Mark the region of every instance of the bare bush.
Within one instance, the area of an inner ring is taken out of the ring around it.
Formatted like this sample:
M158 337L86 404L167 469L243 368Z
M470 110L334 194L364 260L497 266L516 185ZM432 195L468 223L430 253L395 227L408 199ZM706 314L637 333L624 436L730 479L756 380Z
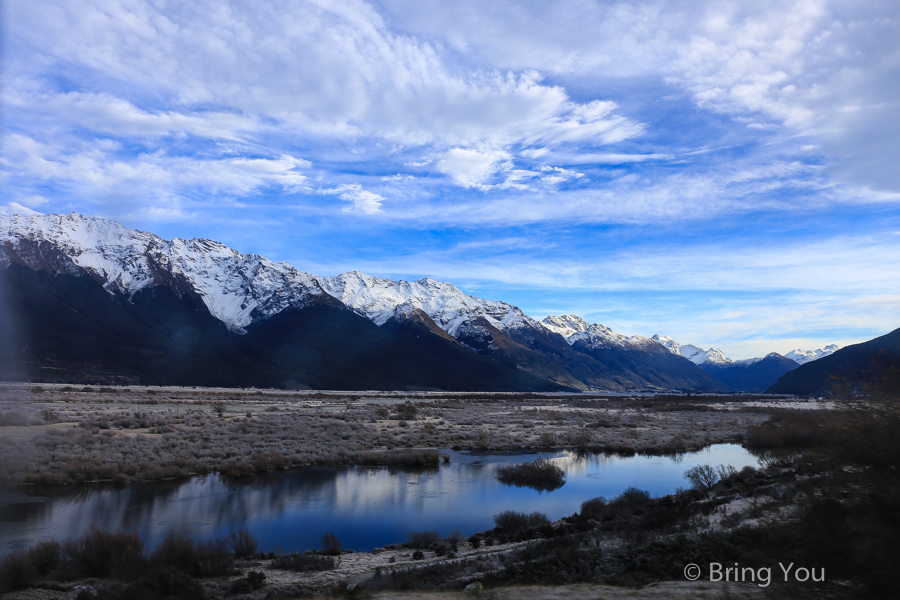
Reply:
M228 543L235 555L239 557L248 557L253 555L257 548L258 544L257 540L253 537L247 529L232 530L229 538Z
M333 532L326 532L323 537L322 541L323 553L334 556L341 555L343 552L342 544Z
M709 465L699 465L687 470L684 474L684 478L689 480L694 488L703 491L710 489L718 482L719 476L714 468Z
M309 555L303 555L295 552L290 554L278 556L273 559L270 565L272 569L287 570L297 572L317 572L331 570L335 569L337 565L335 559L329 556Z
M120 532L114 533L103 532L98 527L93 527L78 540L71 538L64 543L63 548L68 557L75 563L82 574L93 577L101 577L109 575L125 576L142 570L146 561L144 555L144 542L137 533L128 534Z
M37 573L41 575L47 574L60 563L62 554L61 546L59 542L55 540L47 540L39 543L29 549L28 555Z
M533 527L549 524L549 520L543 513L535 512L529 514L508 510L500 513L494 516L494 521L497 529L503 534L511 536L521 533Z
M192 539L184 537L180 534L169 534L151 555L151 562L160 566L178 569L190 574L199 574L199 554Z
M408 536L407 544L410 548L419 549L427 549L441 540L440 536L437 531L431 530L426 530L419 532L411 532Z
M580 515L585 518L598 520L602 519L606 512L607 504L605 497L598 497L585 501L581 505Z
M33 581L36 575L34 567L27 553L20 551L6 556L0 562L0 592L14 591L27 588Z
M219 576L228 574L234 569L234 562L233 557L229 551L228 539L223 538L217 538L196 544L198 559L199 569L201 576Z

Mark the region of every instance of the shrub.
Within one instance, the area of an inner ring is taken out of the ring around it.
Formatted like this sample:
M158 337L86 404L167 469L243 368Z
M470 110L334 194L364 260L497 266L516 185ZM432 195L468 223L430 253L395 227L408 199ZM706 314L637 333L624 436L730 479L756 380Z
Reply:
M607 503L605 497L599 497L585 501L581 505L581 509L580 514L583 518L599 520L606 514L607 508Z
M37 544L28 550L28 555L32 564L38 574L43 575L47 574L61 562L61 546L59 542L55 540L49 540Z
M497 470L497 479L502 483L519 487L529 487L541 491L552 491L565 484L565 471L549 460L542 457L532 462L502 467Z
M328 556L310 555L304 555L295 552L287 555L283 555L275 557L270 565L272 569L288 570L298 572L314 572L332 570L336 568L336 562L334 558Z
M709 465L699 465L687 470L684 474L684 478L688 479L691 483L693 488L702 491L708 490L716 484L719 477L714 468Z
M13 591L27 588L33 581L36 575L35 569L27 552L21 551L9 555L3 558L0 562L0 592L5 591Z
M536 512L530 514L516 512L511 510L506 510L494 516L494 520L496 527L500 533L509 536L513 536L524 532L533 527L537 527L541 525L549 524L549 520L544 514Z
M262 588L264 584L265 578L265 573L258 571L251 571L247 574L246 579L250 586L251 590L257 590Z
M239 557L249 557L253 555L257 548L258 544L257 540L253 537L247 529L232 530L228 543L235 555Z
M434 466L438 465L440 460L439 451L435 449L397 449L399 450L377 451L370 451L360 452L357 456L356 463L360 465L371 466L390 466L394 465L415 466Z
M101 577L109 575L125 576L139 573L145 567L144 543L137 533L128 534L120 532L114 533L103 532L98 527L93 527L78 540L68 539L64 545L64 551L75 563L83 575L91 577Z
M734 478L738 475L738 472L733 466L720 464L716 468L717 473L721 481L726 481L730 480Z
M409 533L407 545L411 548L418 549L426 549L440 541L440 537L437 531L431 530L427 530L425 531Z
M322 544L324 553L335 556L342 554L343 551L341 542L333 532L327 532L323 535Z
M630 487L612 501L611 505L636 507L645 506L651 502L651 498L649 492L635 487Z
M474 550L480 547L481 543L481 537L477 536L478 535L474 535L470 537L469 536L468 541Z
M408 401L399 405L395 408L397 420L413 421L416 420L418 411L417 407Z
M466 540L466 536L459 529L455 529L450 532L448 539L451 543L455 542L457 544Z
M425 558L424 554L421 550L417 550L413 552L412 557L413 560L422 560Z
M153 553L151 559L154 564L159 566L178 569L190 574L200 574L199 554L192 539L184 537L180 534L169 534Z
M129 587L119 596L122 600L162 598L168 600L204 600L206 596L201 584L179 569L158 568Z
M228 574L233 570L234 562L233 557L228 549L228 541L224 538L217 538L207 541L196 544L200 575L205 576L218 576Z
M570 442L573 447L579 450L587 450L593 446L595 441L593 432L589 429L585 428L577 431L572 434L570 438Z

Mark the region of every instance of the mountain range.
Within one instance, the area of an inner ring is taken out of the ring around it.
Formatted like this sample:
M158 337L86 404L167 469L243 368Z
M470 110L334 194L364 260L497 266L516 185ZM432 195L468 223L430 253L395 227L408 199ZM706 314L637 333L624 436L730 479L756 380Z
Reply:
M550 316L539 322L508 303L469 296L452 284L427 278L414 282L386 280L355 271L329 277L314 275L254 254L243 254L211 239L165 240L151 233L129 229L118 222L75 214L0 217L0 378L39 381L154 383L336 389L552 390L603 390L764 391L786 372L835 352L837 347L732 362L717 348L706 350L662 336L625 336L574 315Z

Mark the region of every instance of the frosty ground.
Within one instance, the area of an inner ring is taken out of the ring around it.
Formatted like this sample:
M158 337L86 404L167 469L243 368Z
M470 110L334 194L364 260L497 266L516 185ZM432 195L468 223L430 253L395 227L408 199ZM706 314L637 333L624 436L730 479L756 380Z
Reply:
M99 481L131 482L175 478L212 472L235 476L312 464L382 464L437 460L437 456L414 451L443 448L509 450L543 448L578 449L625 453L672 453L693 450L717 443L740 442L747 428L782 410L799 408L828 409L830 403L771 397L712 396L645 396L502 394L285 392L273 390L238 390L187 388L132 388L11 385L0 386L0 483L66 484Z

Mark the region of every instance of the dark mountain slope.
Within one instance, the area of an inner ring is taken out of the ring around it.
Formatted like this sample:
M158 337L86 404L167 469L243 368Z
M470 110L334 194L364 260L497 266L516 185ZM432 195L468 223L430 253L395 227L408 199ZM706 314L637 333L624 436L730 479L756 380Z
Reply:
M799 367L796 362L776 353L771 353L761 360L751 364L731 363L716 363L708 362L701 364L700 368L727 385L734 391L759 392L764 392L784 374Z
M572 347L577 351L591 356L598 362L619 373L617 382L624 387L630 389L672 389L694 391L709 391L716 392L729 391L728 386L705 372L689 360L671 353L662 346L637 349L615 347L595 348L577 341Z
M34 381L73 381L166 383L178 385L240 385L246 383L241 375L261 366L241 355L235 335L211 315L196 294L186 293L179 298L171 287L156 286L142 290L129 299L122 295L108 293L100 284L90 278L36 271L14 264L0 271L0 285L4 288L17 334L15 344L2 347L4 377L15 375Z
M299 309L288 309L248 327L244 336L230 331L208 311L201 299L193 292L176 293L173 287L162 285L142 289L131 297L109 293L90 277L58 275L13 264L0 271L0 282L7 309L0 324L0 377L44 382L127 383L222 386L308 387L330 389L556 390L561 387L531 375L488 360L422 327L420 331L402 322L384 329L347 309L338 300L326 295Z
M615 368L600 363L590 357L574 351L562 337L549 331L547 337L538 332L534 349L511 338L482 318L476 318L462 325L457 333L458 341L482 355L500 363L526 371L537 377L550 380L564 386L577 389L596 388L622 391L627 388L619 383L619 374ZM553 344L548 336L557 336L559 344ZM520 334L519 339L529 344L528 339Z
M771 393L782 393L802 395L808 395L828 393L835 384L859 385L865 381L877 380L884 377L885 373L895 372L900 366L900 328L887 334L863 343L849 346L839 349L833 354L805 364L779 378L767 391Z

